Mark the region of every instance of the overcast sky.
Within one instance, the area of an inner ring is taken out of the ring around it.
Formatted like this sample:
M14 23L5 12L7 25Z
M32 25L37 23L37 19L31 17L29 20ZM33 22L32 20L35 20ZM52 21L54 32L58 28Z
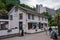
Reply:
M35 8L36 4L41 4L45 7L56 9L60 8L60 0L20 0L20 2L28 5L32 7L34 6Z

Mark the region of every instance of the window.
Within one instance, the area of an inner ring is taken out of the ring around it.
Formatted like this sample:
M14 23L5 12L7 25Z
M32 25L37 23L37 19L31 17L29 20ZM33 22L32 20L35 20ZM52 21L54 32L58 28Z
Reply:
M5 26L9 23L7 22L0 22L0 30L7 30L8 28L8 26Z
M42 19L43 20L44 20L43 16Z
M32 20L34 20L34 15L32 15Z
M45 18L42 19L45 21Z
M41 28L43 28L43 24L41 22Z
M30 16L32 15L28 14L28 19L32 19L31 18Z
M13 16L11 14L10 16L10 20L13 20Z
M40 16L38 16L38 17L40 21Z
M18 10L17 6L16 8L15 6L15 12L19 11Z
M47 18L45 18L45 21L47 21Z
M37 25L37 23L32 23L33 29L36 29Z
M19 21L19 30L20 30L24 29L21 27L23 26L21 21L20 23Z
M45 23L46 28L47 26L47 24Z
M23 15L21 14L19 14L19 19L23 19Z
M41 23L38 24L39 30L41 27Z

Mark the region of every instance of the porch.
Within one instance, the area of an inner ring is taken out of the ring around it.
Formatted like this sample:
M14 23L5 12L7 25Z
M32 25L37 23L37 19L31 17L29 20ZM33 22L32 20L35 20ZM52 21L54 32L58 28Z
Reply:
M9 23L10 25L9 20L0 19L0 37L3 36L5 36L18 33L19 31L19 29L15 28L10 28L10 27Z
M28 29L27 33L34 33L44 31L44 27L47 26L46 24L38 22L28 22Z

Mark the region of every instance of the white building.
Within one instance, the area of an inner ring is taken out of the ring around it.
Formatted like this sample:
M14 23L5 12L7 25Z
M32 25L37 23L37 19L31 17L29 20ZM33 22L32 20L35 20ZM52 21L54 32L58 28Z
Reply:
M47 12L51 15L53 16L51 17L55 17L56 15L56 10L46 7L43 7L43 5L36 5L36 11L37 13L41 13L42 15L43 12Z
M14 6L10 11L8 14L9 18L8 20L0 19L0 36L8 35L13 34L18 34L20 30L22 30L23 29L25 33L33 33L40 32L42 28L42 31L44 27L48 27L48 17L45 16L41 14L31 10L21 7L22 6L18 7ZM3 26L2 27L2 25L3 25Z

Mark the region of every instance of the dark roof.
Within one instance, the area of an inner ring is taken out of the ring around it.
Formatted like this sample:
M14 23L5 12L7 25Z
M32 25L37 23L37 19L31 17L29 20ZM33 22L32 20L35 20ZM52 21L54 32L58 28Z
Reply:
M10 10L9 15L14 8L18 8L23 10L27 12L26 13L37 15L39 16L48 18L48 17L42 14L38 13L35 11L25 8L21 6L15 6Z
M39 16L49 18L43 14L37 13L38 12L25 8L20 6L18 7L26 11L27 13L37 15Z

